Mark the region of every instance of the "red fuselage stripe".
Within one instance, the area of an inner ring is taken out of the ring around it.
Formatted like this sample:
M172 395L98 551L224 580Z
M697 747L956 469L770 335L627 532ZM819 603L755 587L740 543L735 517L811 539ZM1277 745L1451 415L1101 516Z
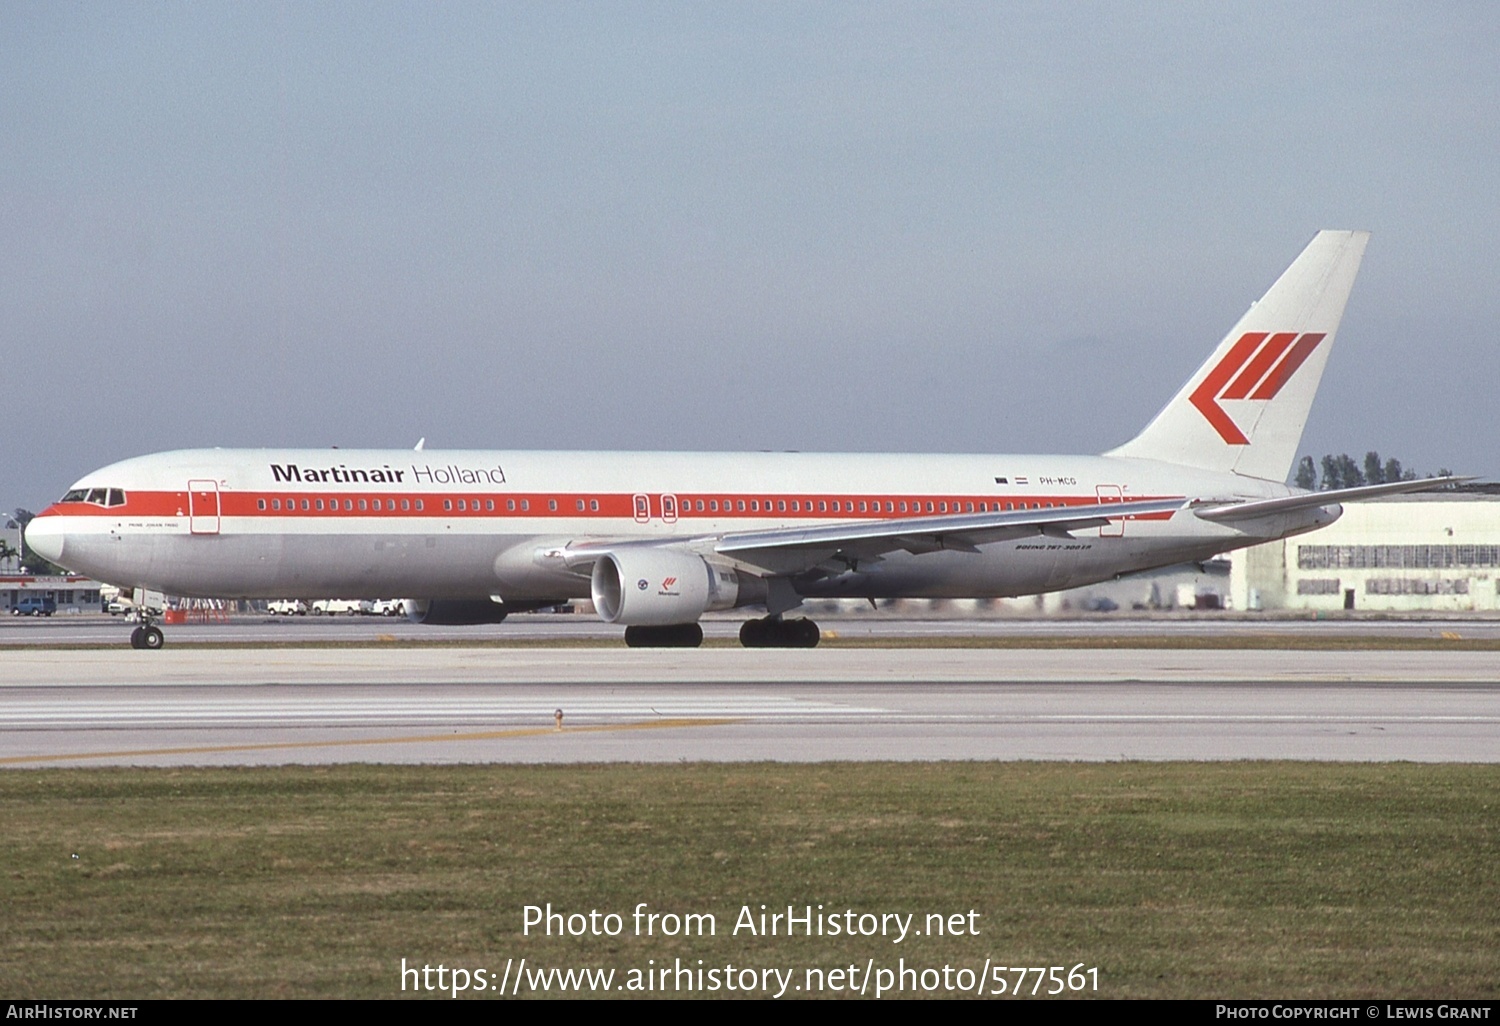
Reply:
M54 504L41 514L117 518L230 517L282 519L374 517L411 519L500 518L578 518L639 521L634 494L478 492L467 493L317 492L287 490L257 492L225 491L195 495L190 505L188 492L128 491L125 505L109 506L75 502ZM1003 497L938 495L853 495L696 492L647 494L649 521L726 518L796 519L882 519L964 513L1012 511L1095 505L1097 496L1017 495ZM1139 515L1131 519L1170 519L1171 513ZM1175 498L1156 496L1131 499Z

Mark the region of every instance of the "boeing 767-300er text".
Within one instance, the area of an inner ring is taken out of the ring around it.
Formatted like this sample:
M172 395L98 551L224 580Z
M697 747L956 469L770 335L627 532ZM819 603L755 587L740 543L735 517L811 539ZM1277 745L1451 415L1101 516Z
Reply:
M622 626L631 645L698 645L705 611L759 606L767 615L746 621L739 636L746 646L815 646L817 625L785 616L808 597L1008 597L1069 588L1313 530L1337 519L1342 501L1431 487L1447 478L1308 493L1284 484L1368 238L1366 231L1322 231L1242 319L1138 437L1100 456L320 450L185 450L129 459L89 474L27 526L26 545L55 563L117 585L191 597L246 598L404 595L413 618L446 623L498 622L508 614L588 596L601 619ZM132 645L156 649L163 635L149 620L134 630Z

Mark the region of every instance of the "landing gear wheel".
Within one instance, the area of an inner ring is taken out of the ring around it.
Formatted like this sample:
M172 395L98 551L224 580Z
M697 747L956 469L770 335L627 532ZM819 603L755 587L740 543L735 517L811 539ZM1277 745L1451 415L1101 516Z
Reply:
M696 623L659 626L628 626L625 631L625 640L628 647L679 648L696 648L702 645L703 635L701 626Z
M135 627L130 636L130 644L133 649L158 650L164 646L164 636L161 630L150 624Z
M820 632L815 622L805 618L784 621L779 615L745 621L740 630L740 640L743 647L750 648L815 648L820 640Z

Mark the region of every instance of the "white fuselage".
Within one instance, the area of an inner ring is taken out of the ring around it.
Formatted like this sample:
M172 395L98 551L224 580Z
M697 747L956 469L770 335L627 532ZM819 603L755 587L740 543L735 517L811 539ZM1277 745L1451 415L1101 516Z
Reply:
M1293 491L1278 483L1141 459L1095 456L210 449L169 452L122 461L88 475L28 527L27 543L59 564L111 583L185 596L229 598L402 597L437 599L496 598L510 604L586 597L590 581L555 558L561 548L657 540L693 549L732 534L877 520L1151 499L1226 501L1280 497ZM969 551L894 552L877 559L793 578L798 595L866 597L1005 597L1060 589L1188 560L1322 526L1338 514L1312 509L1231 526L1204 521L1185 508L1066 533L1041 533L978 545Z

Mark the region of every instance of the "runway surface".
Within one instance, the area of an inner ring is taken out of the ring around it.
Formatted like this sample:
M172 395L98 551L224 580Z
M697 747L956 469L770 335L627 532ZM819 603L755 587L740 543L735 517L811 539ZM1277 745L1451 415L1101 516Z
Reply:
M1245 635L1297 638L1355 637L1440 638L1445 632L1471 639L1500 639L1500 616L1392 618L1373 614L1332 614L1317 619L1226 614L1162 614L1125 618L1107 615L1055 618L989 617L982 618L904 617L884 612L860 615L814 616L826 632L853 640L937 638L1062 638L1107 635L1125 637L1169 635L1192 638ZM165 626L168 648L183 644L220 643L236 644L349 642L374 643L381 639L421 642L531 642L542 641L621 642L624 630L587 615L520 614L499 624L449 627L409 623L403 618L365 617L275 617L245 614L223 622ZM12 646L47 645L118 647L126 645L132 624L119 617L85 614L49 618L0 617L0 651ZM744 615L709 615L701 621L708 640L735 639Z
M812 651L441 648L388 647L346 649L11 650L0 659L0 766L324 763L353 761L426 763L728 760L969 759L1305 759L1496 762L1500 755L1500 656L1492 652L1164 650L822 649Z

